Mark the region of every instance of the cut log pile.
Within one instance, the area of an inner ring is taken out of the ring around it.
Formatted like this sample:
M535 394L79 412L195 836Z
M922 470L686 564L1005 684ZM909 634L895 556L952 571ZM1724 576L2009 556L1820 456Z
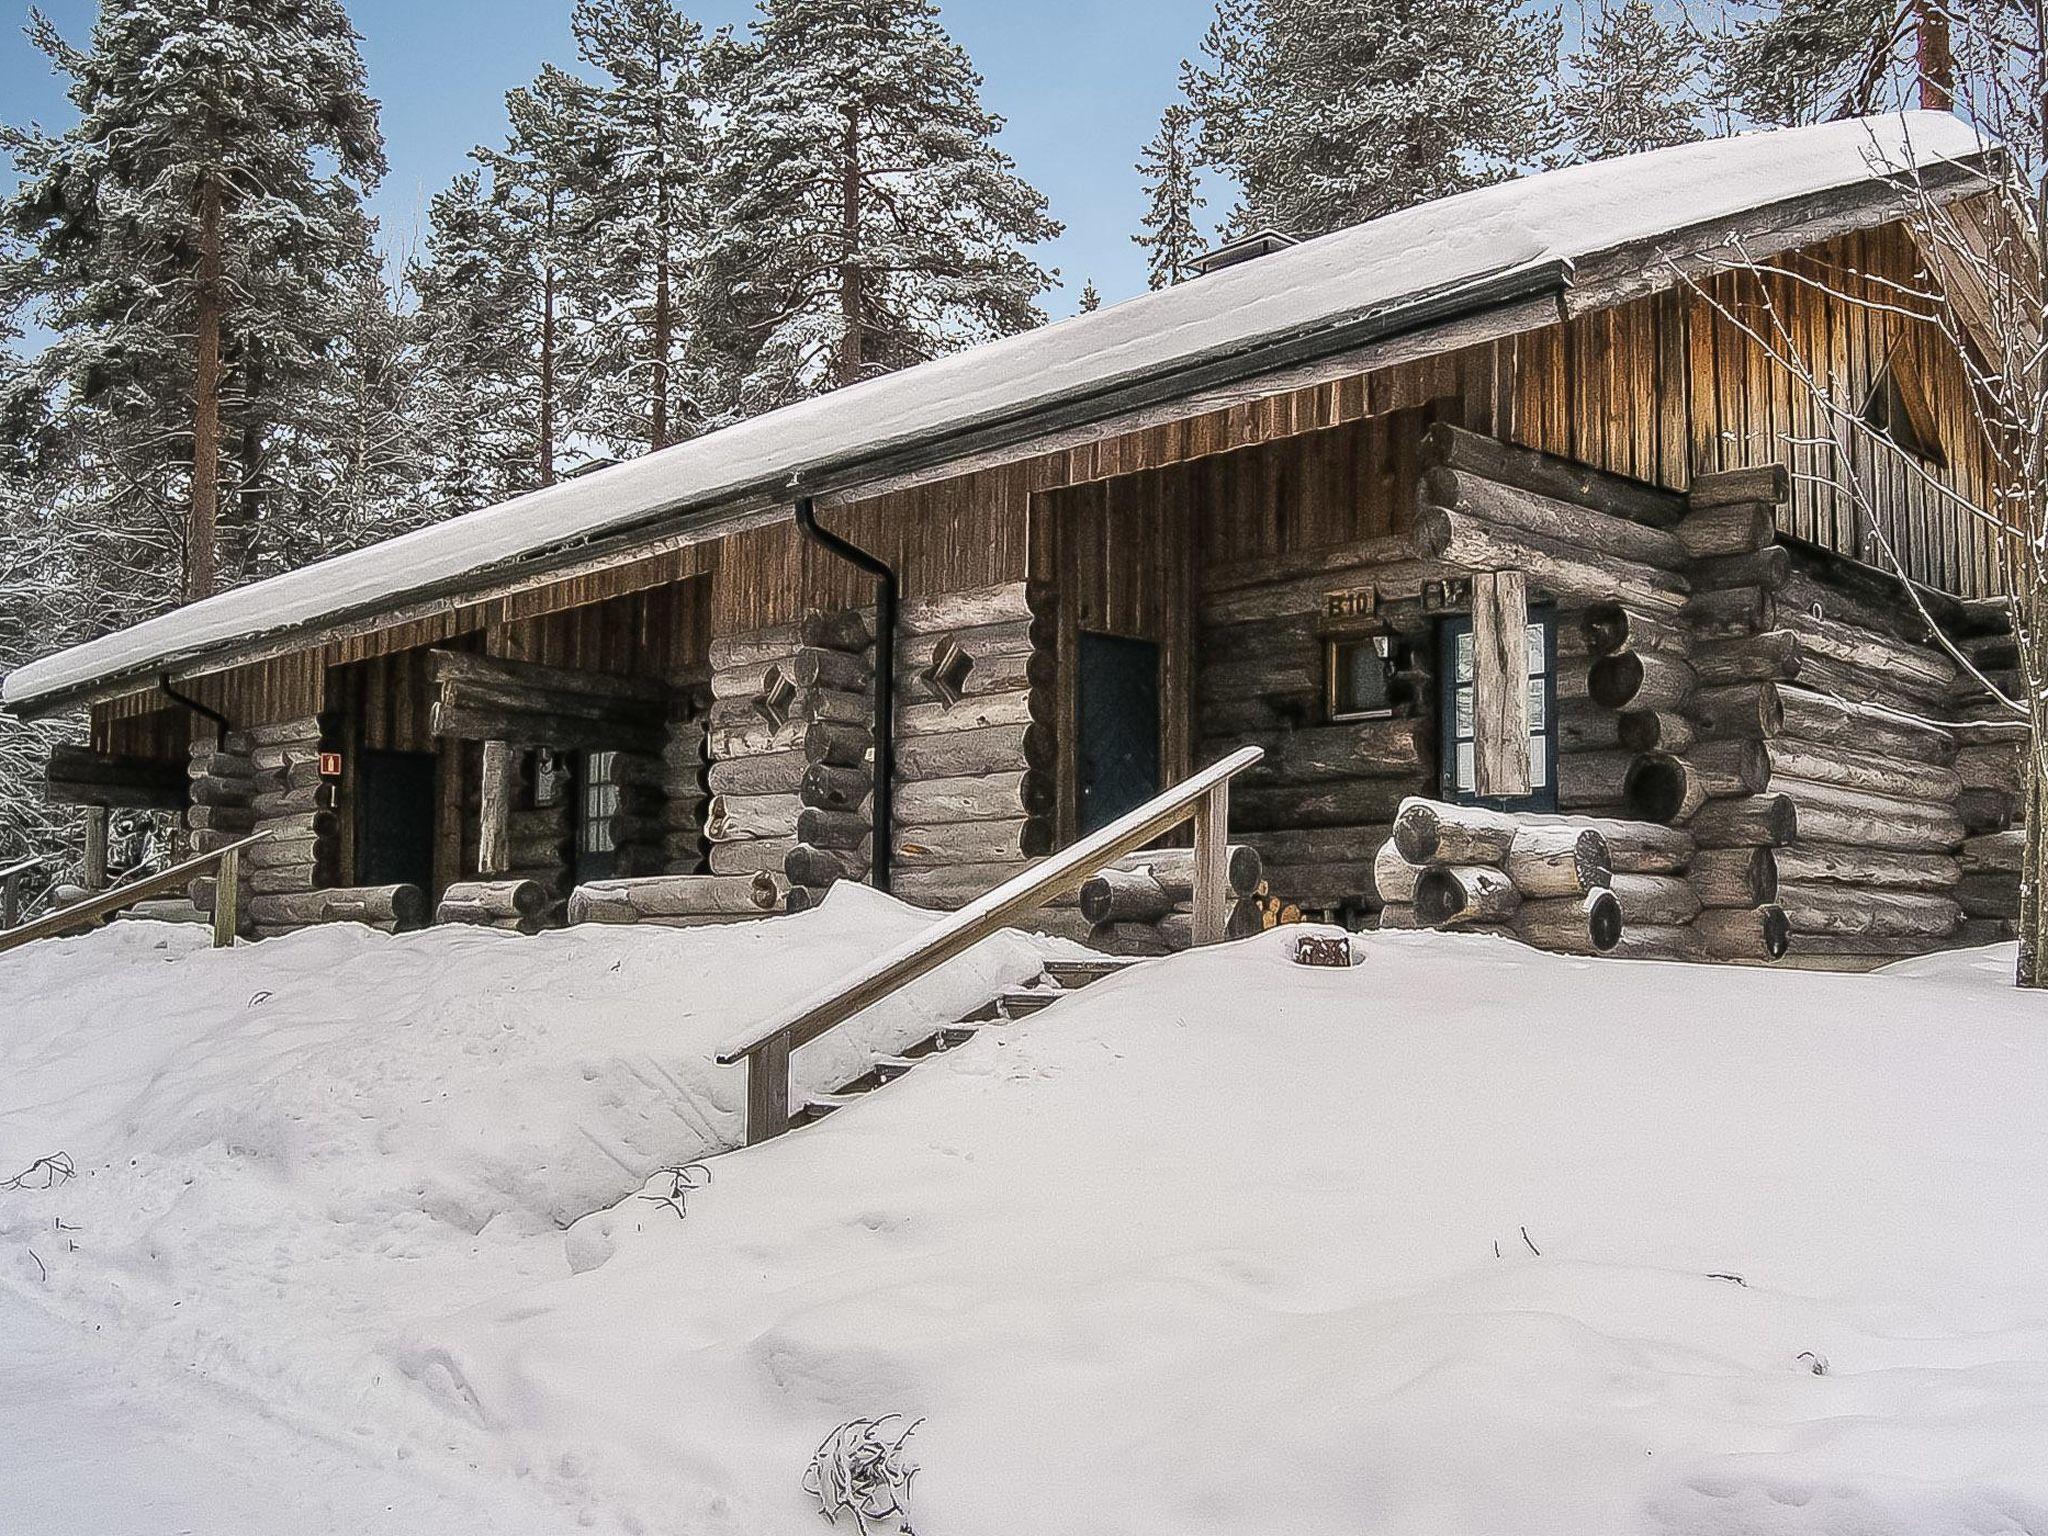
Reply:
M1764 903L1734 922L1708 915L1690 875L1699 853L1687 831L1653 824L1537 813L1512 813L1417 799L1405 803L1373 864L1373 880L1381 904L1380 927L1391 929L1444 928L1502 934L1559 953L1666 959L1695 959L1707 952L1707 930L1727 926L1751 936L1749 959L1775 959L1784 952L1784 914Z
M754 920L787 909L789 886L780 876L763 871L736 875L682 875L587 882L578 886L570 898L568 916L572 924L587 923L695 926Z
M1130 854L1083 883L1078 894L1080 915L1088 925L1085 942L1107 954L1156 957L1193 947L1193 918L1194 856L1191 849L1167 848ZM1253 846L1232 844L1224 861L1232 906L1225 926L1227 939L1246 937L1268 925L1261 857Z
M909 903L954 910L1022 871L1054 847L1054 622L1044 594L1023 581L909 600L899 609L896 645L896 744L892 890Z
M444 892L435 914L436 923L483 926L526 934L538 933L545 926L554 898L536 882L528 880L481 880L451 884Z

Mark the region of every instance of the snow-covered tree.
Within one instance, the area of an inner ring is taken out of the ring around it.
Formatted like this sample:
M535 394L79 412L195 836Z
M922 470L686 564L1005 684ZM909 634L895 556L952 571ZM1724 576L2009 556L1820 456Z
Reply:
M979 100L980 79L927 0L766 0L747 40L720 49L719 78L726 116L705 308L732 369L733 408L744 414L1041 323L1037 300L1053 278L1027 251L1060 231L1043 200L993 142L1002 124Z
M1553 78L1560 30L1556 15L1512 0L1223 0L1204 42L1205 61L1184 70L1184 90L1205 128L1204 159L1235 178L1241 197L1229 223L1238 233L1269 224L1299 237L1312 236L1505 177L1543 161L1557 137L1545 86Z
M1148 207L1143 219L1145 232L1131 238L1147 251L1148 282L1155 291L1195 276L1194 263L1206 244L1195 218L1206 203L1199 190L1200 125L1190 107L1177 102L1165 108L1157 135L1144 147L1137 168L1146 187Z
M578 264L606 305L591 316L604 362L590 377L600 432L621 456L640 446L658 449L697 430L704 412L687 354L690 326L683 299L702 246L708 161L700 27L669 0L579 0L571 17L581 59L598 77L581 100L565 95L553 129L558 157L593 153L594 159L554 167L579 194L600 201L595 230ZM580 130L573 117L579 110L587 120Z
M1599 10L1584 13L1580 45L1566 59L1568 75L1557 91L1558 110L1575 157L1590 161L1693 141L1703 136L1697 121L1700 105L1700 56L1694 41L1683 28L1665 23L1646 0L1625 0L1617 7L1602 2Z
M546 65L533 83L507 95L509 130L504 149L473 151L479 169L460 176L432 201L425 255L411 273L419 295L422 410L445 421L430 479L430 499L460 512L553 483L562 467L598 429L590 411L591 381L631 374L630 344L638 341L630 324L618 320L601 335L588 317L628 315L631 305L611 298L603 284L619 272L613 262L592 260L611 236L603 220L618 207L605 183L613 160L613 145L596 111L593 86ZM636 431L631 442L604 446L621 454L646 443ZM592 353L601 341L611 345L594 363Z
M1786 125L1872 114L1915 94L1923 107L1946 109L1953 101L1956 79L1950 36L1952 16L1975 17L1975 11L1954 11L1931 0L1741 0L1731 26L1713 40L1713 61L1718 93L1733 112L1756 122ZM1981 11L1984 24L1999 26L1992 7Z
M49 428L91 448L73 462L101 470L114 516L134 530L178 528L185 597L203 596L217 585L223 523L238 537L224 553L235 575L252 529L290 496L278 479L278 440L323 429L310 414L370 241L361 196L384 170L381 144L352 25L338 0L127 0L102 6L87 48L72 47L38 14L29 33L69 83L79 121L61 135L12 128L3 141L21 181L0 212L16 243L0 274L0 306L30 313L54 338L29 369Z

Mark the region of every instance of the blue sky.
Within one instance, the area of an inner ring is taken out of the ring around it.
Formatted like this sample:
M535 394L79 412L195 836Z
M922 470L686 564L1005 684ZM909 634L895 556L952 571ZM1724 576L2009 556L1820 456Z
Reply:
M1143 253L1129 241L1143 210L1136 158L1175 90L1179 60L1196 51L1213 6L1206 0L950 0L943 17L985 78L984 101L1009 121L1000 140L1068 229L1048 253L1066 282L1045 301L1054 315L1070 312L1083 279L1092 278L1110 302L1144 290ZM426 201L460 169L472 144L497 141L503 130L502 93L530 79L543 61L574 64L568 0L350 0L375 95L381 102L391 172L373 200L388 244L406 241L423 224ZM0 118L59 126L67 120L60 84L20 32L29 8L8 1L0 49ZM43 0L42 8L75 44L87 40L96 7L90 0ZM753 8L741 0L704 0L688 8L709 26L744 22Z

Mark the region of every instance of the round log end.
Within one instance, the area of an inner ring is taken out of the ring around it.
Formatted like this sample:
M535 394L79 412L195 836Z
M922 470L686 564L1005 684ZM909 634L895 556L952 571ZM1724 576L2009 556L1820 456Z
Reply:
M1620 714L1617 724L1617 742L1623 749L1638 753L1656 751L1663 747L1663 714L1655 711L1629 711Z
M754 874L749 889L749 896L754 905L765 911L773 911L783 900L783 886L772 875L764 871Z
M1411 803L1401 808L1395 821L1392 841L1401 858L1410 865L1420 866L1429 863L1437 854L1441 844L1441 822L1434 808L1426 803Z
M1078 893L1078 906L1083 918L1092 925L1100 926L1109 923L1112 903L1111 883L1099 874L1091 877L1080 886Z
M1422 926L1433 927L1443 923L1463 912L1467 904L1467 894L1461 881L1453 870L1445 867L1433 867L1423 871L1416 879L1412 903L1415 919Z
M817 897L811 889L802 885L791 885L786 893L785 902L785 910L789 913L798 913L808 910L817 903Z
M1586 608L1581 620L1581 632L1591 653L1596 657L1604 657L1620 651L1628 642L1630 634L1629 616L1620 603L1602 602Z
M1757 908L1764 953L1773 961L1783 958L1789 949L1790 927L1788 914L1782 906L1773 903Z
M1579 831L1574 841L1573 854L1575 871L1581 884L1588 889L1605 887L1612 878L1612 863L1610 850L1606 838L1595 829L1586 828Z
M1640 656L1632 652L1619 652L1599 657L1589 670L1588 693L1593 702L1604 708L1618 710L1623 708L1636 698L1642 687L1644 676L1644 667Z
M1609 889L1601 888L1590 892L1584 904L1587 919L1589 940L1596 952L1605 953L1614 949L1620 942L1623 932L1623 917L1619 901Z
M429 909L426 894L419 886L408 884L399 884L390 888L389 902L392 918L401 926L409 927L425 924Z
M1624 778L1623 799L1629 818L1670 826L1686 813L1691 773L1681 761L1667 753L1651 752L1638 757L1630 766Z

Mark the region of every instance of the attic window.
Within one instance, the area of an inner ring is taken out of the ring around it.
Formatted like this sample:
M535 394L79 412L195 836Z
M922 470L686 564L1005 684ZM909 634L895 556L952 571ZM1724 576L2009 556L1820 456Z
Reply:
M971 655L950 635L941 638L935 648L931 662L919 675L941 701L944 707L949 709L964 697L968 677L974 665Z
M793 679L779 666L769 667L764 677L763 690L752 702L754 710L775 730L780 730L789 720L796 704L798 689Z
M1861 413L1864 423L1904 452L1934 467L1944 467L1946 462L1931 408L1916 376L1904 358L1895 352L1880 372Z

